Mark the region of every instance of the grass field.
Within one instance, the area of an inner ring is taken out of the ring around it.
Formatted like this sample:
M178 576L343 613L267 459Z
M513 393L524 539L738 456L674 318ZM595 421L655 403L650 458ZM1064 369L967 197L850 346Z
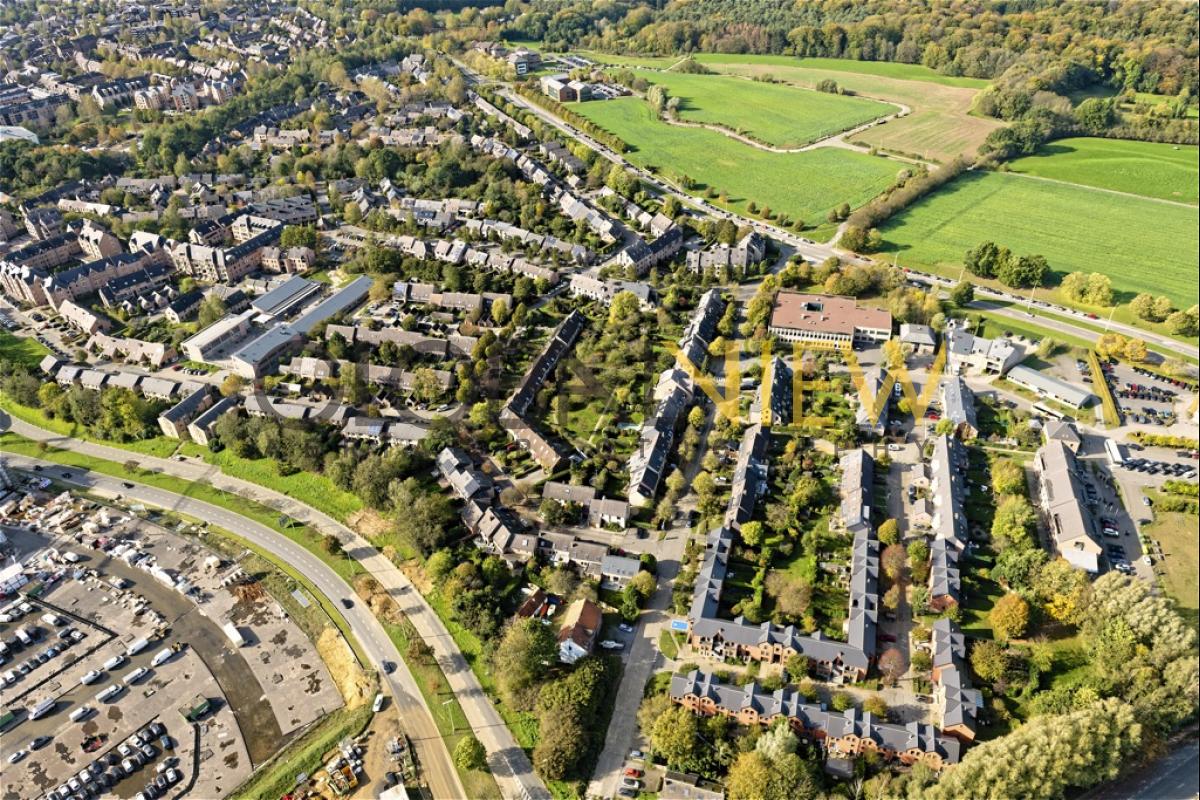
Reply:
M139 454L165 458L170 456L177 448L180 442L160 435L146 439L121 442L93 437L76 424L62 419L49 417L40 409L21 405L4 394L0 394L0 409L9 414L14 418L65 437L71 437L128 451L132 454Z
M1156 513L1154 523L1144 529L1146 534L1157 540L1163 548L1164 558L1160 566L1160 578L1163 588L1176 603L1181 614L1195 627L1200 623L1200 578L1196 568L1200 560L1200 542L1196 537L1197 518L1180 513Z
M674 127L655 118L649 104L638 98L630 97L607 101L578 104L573 108L637 149L626 154L629 160L643 167L652 167L673 180L684 174L694 180L697 193L709 186L728 193L729 208L745 214L748 201L811 224L823 223L828 212L842 202L859 207L892 183L899 169L895 163L835 148L824 148L802 153L773 153L754 148L714 131Z
M1012 171L1062 181L1163 199L1195 204L1200 200L1200 185L1197 180L1200 169L1200 150L1195 146L1178 146L1169 144L1093 138L1067 138L1045 145L1037 154L1016 160L1010 166Z
M1059 277L1073 271L1099 272L1110 276L1119 302L1127 302L1138 292L1168 295L1182 309L1197 303L1198 237L1198 209L1118 195L1085 187L1034 180L1016 175L974 172L960 178L890 220L883 229L885 239L884 252L900 251L900 261L907 266L923 266L957 278L966 251L983 241L992 240L1019 254L1042 254Z
M269 459L250 459L238 457L227 449L215 454L207 448L191 443L186 443L181 447L184 454L196 456L217 467L226 475L268 487L294 498L323 512L344 523L351 514L362 509L361 501L351 493L343 491L322 475L305 472L297 472L287 476L279 474L276 461Z
M854 142L937 161L947 161L962 153L973 154L991 131L1003 125L997 120L970 115L969 110L978 91L987 82L941 76L920 66L828 59L795 59L782 56L706 55L697 58L709 68L723 73L752 77L767 77L798 86L812 88L820 81L830 79L856 94L906 106L912 110L910 114L863 131L853 137Z
M18 337L6 330L0 328L0 359L23 365L30 368L36 368L44 356L49 354L49 349L33 338L23 337Z
M635 70L635 74L652 83L662 85L672 97L681 98L677 115L682 121L720 125L779 148L795 148L852 128L876 118L892 114L898 109L894 106L865 98L835 95L787 85L747 80L733 76Z

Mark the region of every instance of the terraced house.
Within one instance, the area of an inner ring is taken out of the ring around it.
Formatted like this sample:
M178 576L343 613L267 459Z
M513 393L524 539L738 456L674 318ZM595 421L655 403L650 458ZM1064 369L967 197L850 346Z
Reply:
M960 760L961 744L956 738L943 735L932 725L914 722L901 726L880 721L871 714L851 708L843 712L827 711L824 706L807 703L796 689L786 688L769 691L752 682L742 687L725 685L711 673L694 670L688 674L671 676L670 697L676 703L702 716L724 715L744 726L769 726L781 719L786 720L791 730L802 739L821 747L830 758L846 758L874 753L886 763L895 762L908 766L920 763L937 771Z

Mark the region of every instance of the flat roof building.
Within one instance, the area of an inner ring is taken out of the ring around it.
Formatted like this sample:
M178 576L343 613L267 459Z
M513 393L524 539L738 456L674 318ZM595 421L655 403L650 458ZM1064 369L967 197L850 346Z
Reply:
M887 310L857 307L856 299L849 297L788 292L781 292L777 295L768 330L782 341L793 342L799 341L840 345L869 342L884 342L892 336L892 316Z

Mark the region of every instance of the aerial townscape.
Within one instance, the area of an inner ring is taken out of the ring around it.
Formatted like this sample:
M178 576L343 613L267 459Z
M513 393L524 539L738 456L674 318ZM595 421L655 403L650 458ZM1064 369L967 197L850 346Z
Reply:
M1200 800L1200 4L1178 0L259 0L0 0L0 800L179 800Z

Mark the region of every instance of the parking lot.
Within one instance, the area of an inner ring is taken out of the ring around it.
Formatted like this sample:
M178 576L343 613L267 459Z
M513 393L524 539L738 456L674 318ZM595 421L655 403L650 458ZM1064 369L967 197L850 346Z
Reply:
M1167 427L1177 422L1179 410L1177 404L1190 398L1191 394L1182 381L1172 380L1123 363L1102 363L1102 367L1116 404L1126 424L1142 425L1154 427Z
M59 497L45 505L38 532L32 526L5 528L8 544L25 568L25 594L0 601L0 642L17 637L16 628L39 628L38 641L14 654L2 672L55 644L61 651L19 675L0 693L0 703L13 714L0 746L5 776L0 798L118 796L156 798L185 784L193 797L220 797L231 791L295 732L342 704L341 696L312 644L271 597L251 592L239 568L176 533L108 507L93 507ZM46 532L53 520L80 509L88 511L87 523L76 517L72 532Z

